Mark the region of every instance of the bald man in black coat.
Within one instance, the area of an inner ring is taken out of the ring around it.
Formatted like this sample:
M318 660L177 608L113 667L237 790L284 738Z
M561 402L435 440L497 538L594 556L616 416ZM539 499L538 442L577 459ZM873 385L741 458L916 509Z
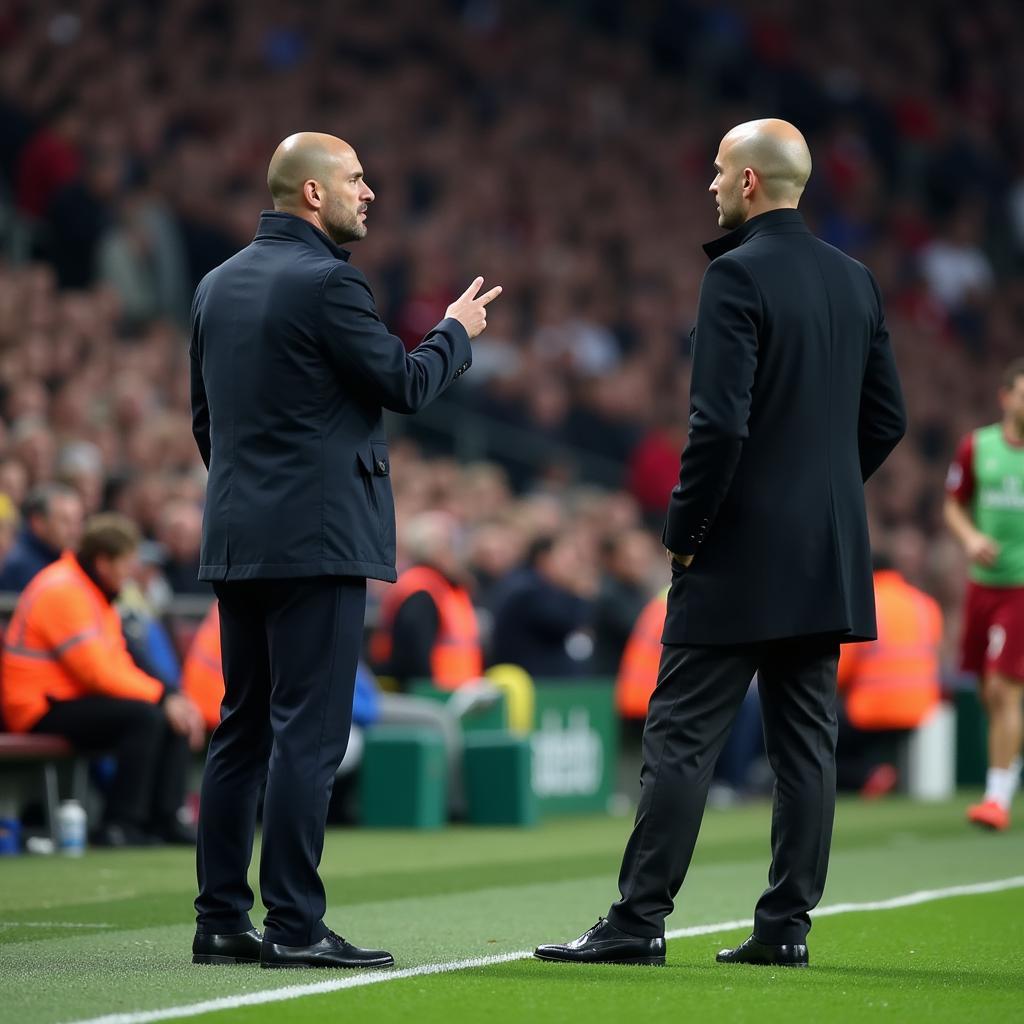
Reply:
M641 800L619 877L620 898L594 927L573 942L537 947L537 958L578 962L663 963L665 924L690 863L714 766L751 680L757 673L768 755L777 777L769 886L756 905L753 935L738 947L720 952L718 962L805 966L810 915L824 889L835 805L836 673L840 643L874 639L876 631L863 485L905 433L905 411L878 288L866 267L812 236L796 207L810 172L810 155L802 135L785 121L765 120L740 125L723 138L710 191L717 200L720 226L732 231L704 248L712 261L703 279L693 349L689 433L678 485L672 493L663 537L672 565L662 661L645 728Z

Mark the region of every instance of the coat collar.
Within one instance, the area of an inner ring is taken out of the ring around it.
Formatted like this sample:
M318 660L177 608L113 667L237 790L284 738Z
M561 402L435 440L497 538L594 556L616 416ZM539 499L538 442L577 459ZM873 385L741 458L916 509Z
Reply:
M784 208L768 211L750 219L729 233L704 245L703 248L708 257L712 260L736 248L759 235L804 232L808 231L802 215L795 209Z
M266 210L261 213L255 239L271 238L301 241L319 248L324 248L336 258L348 262L350 255L349 251L337 245L324 233L307 221L295 215L282 211Z

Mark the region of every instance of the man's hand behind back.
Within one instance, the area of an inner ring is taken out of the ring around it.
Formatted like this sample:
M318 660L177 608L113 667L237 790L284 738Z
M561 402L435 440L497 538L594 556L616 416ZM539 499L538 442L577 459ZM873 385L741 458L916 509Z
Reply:
M471 339L477 337L486 327L486 306L503 292L501 286L496 286L482 295L476 295L483 283L483 277L477 277L465 292L447 308L446 317L455 318L463 325Z

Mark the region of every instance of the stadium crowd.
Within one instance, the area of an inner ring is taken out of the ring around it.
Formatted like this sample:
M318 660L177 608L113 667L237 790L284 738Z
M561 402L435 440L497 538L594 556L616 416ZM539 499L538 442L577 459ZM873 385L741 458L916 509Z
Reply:
M1019 349L1024 306L1024 72L1018 59L1024 28L1012 0L887 5L885 18L862 17L864 4L800 2L505 3L495 0L357 5L191 0L158 6L90 0L71 6L43 0L6 5L0 17L0 210L0 568L12 582L34 546L53 551L72 543L82 516L108 509L130 517L142 533L142 588L159 614L170 595L206 591L195 579L205 477L189 426L186 336L191 289L205 272L248 242L267 199L263 174L274 144L300 127L336 132L354 142L378 199L369 211L369 235L354 257L373 285L386 320L410 346L440 317L460 283L478 271L506 288L467 373L426 423L397 423L392 462L401 545L408 523L428 512L448 517L454 552L480 607L493 616L504 579L542 555L542 581L582 604L565 672L613 674L629 622L668 579L656 533L685 438L688 344L704 260L699 243L716 234L707 188L715 145L726 126L768 112L796 122L808 136L817 164L802 209L819 235L867 262L881 283L907 396L911 433L868 489L874 535L906 577L936 596L946 614L946 667L952 671L963 565L959 550L941 529L942 479L958 437L995 417L999 372Z

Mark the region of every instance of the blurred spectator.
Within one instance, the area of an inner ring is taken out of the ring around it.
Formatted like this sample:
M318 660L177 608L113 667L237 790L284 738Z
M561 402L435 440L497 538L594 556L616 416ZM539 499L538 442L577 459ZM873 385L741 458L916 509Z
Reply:
M597 584L595 566L587 558L579 537L573 531L565 531L552 537L541 537L532 544L525 565L508 576L495 605L494 629L489 660L491 664L517 664L535 679L563 679L580 675L592 650L592 642L584 630L589 625Z
M34 218L42 218L48 214L54 195L75 178L81 166L80 144L85 128L80 111L71 101L67 101L52 113L51 117L28 139L16 159L15 178L17 202L20 210Z
M180 594L208 594L211 590L210 584L198 579L200 546L202 535L202 510L189 501L172 501L160 514L157 531L157 538L164 548L163 573L173 592Z
M180 324L186 324L191 300L191 290L185 251L177 221L165 204L144 192L136 191L125 197L119 204L116 222L101 239L97 255L97 277L111 285L120 298L123 318L130 325L145 324L161 316Z
M0 490L0 568L4 565L16 541L19 519L17 507L14 502L7 494Z
M439 688L451 690L480 677L484 669L479 626L469 590L466 570L457 553L457 524L451 515L443 512L426 512L405 524L404 546L412 564L401 573L396 583L386 591L380 607L379 620L370 650L376 672L395 678L404 689L412 680L431 680Z
M23 510L25 525L0 569L0 591L20 592L38 572L58 559L65 550L72 549L77 545L82 532L83 508L81 500L74 490L63 485L51 484L35 488L26 499Z
M224 694L224 683L218 606L215 600L192 640L182 669L181 684L182 691L200 710L207 730L211 732L219 724L221 706Z
M49 259L56 269L60 285L65 288L84 288L96 279L96 254L99 241L111 223L113 204L123 179L123 167L119 156L111 151L89 155L82 177L67 184L54 195L48 206L45 248Z
M8 497L17 508L23 505L28 492L29 480L28 473L24 465L20 460L13 458L8 458L0 461L0 492Z
M194 835L182 826L177 816L183 800L189 746L197 750L204 738L200 711L185 697L167 691L164 685L135 666L126 648L118 615L112 604L130 576L138 544L136 528L121 517L106 515L90 520L78 546L41 572L21 597L7 631L2 658L2 708L8 729L62 735L80 749L117 754L117 770L95 840L100 845L120 846L194 842Z
M666 615L667 587L649 600L635 620L616 673L616 706L620 716L626 720L645 722L651 695L656 685L662 652L662 636Z
M618 672L623 653L634 626L651 595L651 580L656 571L660 553L652 537L645 530L633 529L608 536L601 547L602 562L599 589L593 605L592 620L595 647L589 668L594 675L612 677Z
M935 600L907 582L886 555L876 553L874 578L878 639L868 643L843 645L837 674L841 700L837 757L838 788L856 791L869 798L883 795L897 785L898 746L908 733L922 724L934 711L940 699L939 652L942 635L942 614Z

